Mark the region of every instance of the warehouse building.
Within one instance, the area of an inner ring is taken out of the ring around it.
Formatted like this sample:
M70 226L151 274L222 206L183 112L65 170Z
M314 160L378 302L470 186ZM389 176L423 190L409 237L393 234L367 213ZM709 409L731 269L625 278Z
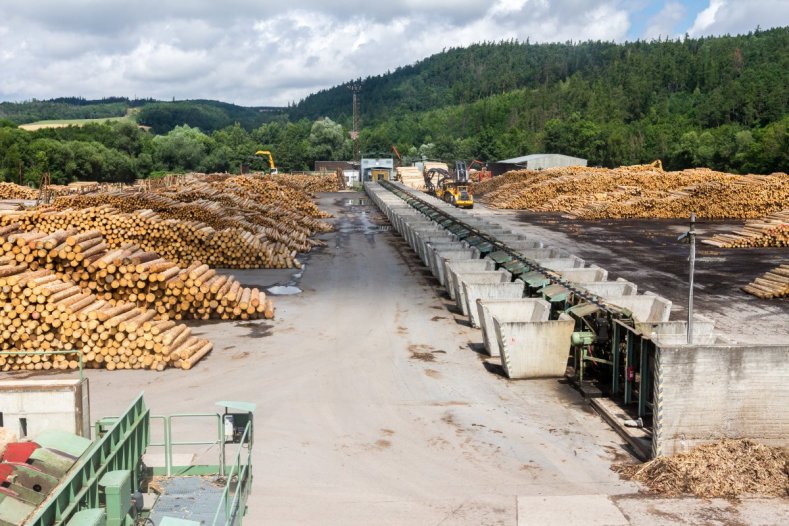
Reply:
M539 170L558 167L571 166L587 166L587 160L581 158L559 154L542 153L538 154L533 154L489 163L489 168L495 177L508 171L525 169L532 170Z

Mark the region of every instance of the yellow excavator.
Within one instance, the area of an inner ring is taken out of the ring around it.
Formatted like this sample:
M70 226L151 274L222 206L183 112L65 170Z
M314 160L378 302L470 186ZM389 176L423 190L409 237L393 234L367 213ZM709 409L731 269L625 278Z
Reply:
M266 150L259 150L255 152L255 156L261 156L267 158L269 166L270 171L269 173L273 175L278 173L273 157L270 151Z

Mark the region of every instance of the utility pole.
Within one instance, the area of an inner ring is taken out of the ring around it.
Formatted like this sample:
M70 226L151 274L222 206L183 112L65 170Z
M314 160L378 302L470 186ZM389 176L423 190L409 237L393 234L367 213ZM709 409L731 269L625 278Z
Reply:
M351 137L353 141L353 159L359 166L361 170L360 163L359 133L360 129L359 98L359 94L361 90L361 84L357 83L353 83L348 86L353 95L352 110L353 108L353 128L351 133Z
M696 250L696 232L695 227L696 221L696 217L695 213L691 213L688 233L682 234L677 240L683 241L685 238L690 245L689 266L689 284L688 307L687 336L687 344L693 344L693 297L694 281Z

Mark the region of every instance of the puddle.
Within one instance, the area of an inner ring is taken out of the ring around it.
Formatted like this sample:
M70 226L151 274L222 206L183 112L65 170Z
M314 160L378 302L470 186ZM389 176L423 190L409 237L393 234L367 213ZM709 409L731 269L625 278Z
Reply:
M346 206L366 206L370 204L370 200L366 198L361 198L357 199L345 199L344 204Z
M270 287L266 290L271 294L276 296L289 295L293 295L301 293L302 291L301 289L295 286L285 285L287 286L282 286L279 285L277 286Z

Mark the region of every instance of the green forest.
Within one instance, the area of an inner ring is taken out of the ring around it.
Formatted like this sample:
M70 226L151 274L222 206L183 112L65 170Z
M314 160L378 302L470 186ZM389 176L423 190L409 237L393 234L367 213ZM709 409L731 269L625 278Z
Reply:
M703 166L737 173L786 171L789 166L789 27L743 35L617 43L599 42L549 44L509 41L451 49L386 74L356 80L313 94L289 108L263 107L247 108L214 101L159 101L112 98L95 101L73 98L0 104L0 177L16 181L21 165L28 181L35 181L42 171L50 171L54 181L65 182L77 179L123 181L167 171L238 171L256 149L270 149L281 170L309 170L315 160L351 158L351 83L361 84L361 152L389 152L393 144L408 158L495 160L538 152L560 153L588 158L590 165L613 166L662 160L667 169ZM16 125L43 119L103 118L127 115L132 107L134 116L149 132L129 122L112 122L26 132ZM251 167L263 169L259 159Z

